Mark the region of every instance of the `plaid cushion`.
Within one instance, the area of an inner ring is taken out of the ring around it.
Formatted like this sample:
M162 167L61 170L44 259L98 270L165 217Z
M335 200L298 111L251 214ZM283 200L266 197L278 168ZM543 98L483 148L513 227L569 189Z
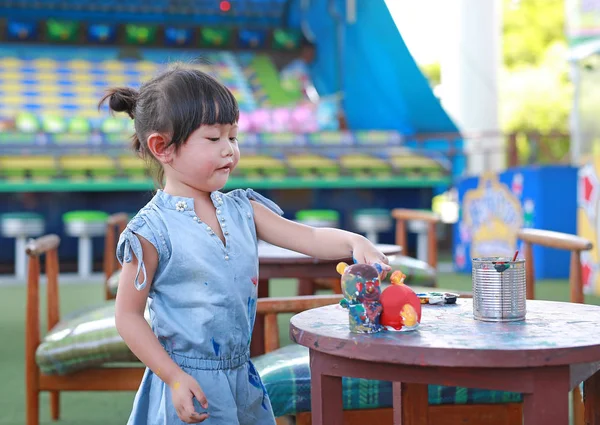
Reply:
M261 377L269 395L276 417L310 411L310 374L308 349L295 343L254 359L253 361ZM345 409L366 409L392 407L392 382L343 377L343 401ZM508 392L429 385L429 403L434 405L447 404L511 403L522 401L521 394Z
M112 296L116 296L118 285L119 278L120 278L121 271L120 269L116 271L110 276L110 277L107 282L107 284L109 291Z
M103 305L70 314L58 323L45 337L36 352L36 360L43 374L57 374L62 375L91 367L103 365L110 362L138 362L137 358L133 355L116 330L115 321L114 301L108 301Z

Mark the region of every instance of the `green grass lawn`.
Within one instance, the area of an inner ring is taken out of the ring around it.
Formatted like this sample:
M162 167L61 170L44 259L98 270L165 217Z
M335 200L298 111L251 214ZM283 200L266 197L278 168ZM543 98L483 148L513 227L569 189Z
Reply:
M0 354L0 395L0 424L20 425L24 424L24 340L25 286L0 286L0 339L1 343ZM89 425L124 424L126 423L134 396L133 392L80 393L61 393L61 420L57 422L50 421L47 395L43 396L41 402L41 424L74 425L84 424ZM99 285L70 284L61 286L60 290L61 310L62 314L90 305L98 304L103 298L103 288ZM568 301L569 290L567 281L549 280L539 282L536 287L538 299ZM440 288L469 291L471 286L470 275L442 274L439 278ZM271 295L276 296L289 296L295 294L295 282L290 280L279 280L271 283ZM291 315L280 315L280 330L282 343L289 343L287 325ZM586 302L600 305L600 296L586 296ZM43 309L40 316L46 316Z

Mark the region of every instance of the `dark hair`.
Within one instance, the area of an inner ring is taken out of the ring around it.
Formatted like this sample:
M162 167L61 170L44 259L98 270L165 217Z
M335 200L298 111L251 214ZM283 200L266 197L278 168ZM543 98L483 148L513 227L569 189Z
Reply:
M170 136L169 145L175 145L176 151L185 143L192 133L202 125L233 124L239 120L239 108L236 100L228 88L211 76L199 70L175 63L158 76L143 84L138 91L128 87L117 87L109 89L99 103L99 107L108 100L109 110L116 112L126 112L134 121L136 133L132 136L133 148L140 157L149 161L156 169L155 177L159 188L163 185L164 173L160 165L148 150L147 143L148 136L155 132Z

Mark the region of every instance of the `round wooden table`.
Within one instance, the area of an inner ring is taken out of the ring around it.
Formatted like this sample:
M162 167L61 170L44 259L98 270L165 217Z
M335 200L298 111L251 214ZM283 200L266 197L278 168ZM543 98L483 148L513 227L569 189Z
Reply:
M519 322L495 323L477 321L473 318L472 299L459 299L457 305L423 306L422 321L418 330L411 332L382 332L370 335L350 333L348 329L348 312L338 304L302 312L291 319L290 337L296 342L310 349L312 408L312 425L342 425L342 376L394 381L394 424L427 424L427 384L436 384L517 392L523 393L525 424L569 424L568 392L584 380L586 424L600 425L600 359L600 307L591 305L527 300L527 320ZM419 384L425 390L412 393L411 402L421 406L416 414L414 406L402 406L405 411L409 408L414 413L407 415L400 407L405 384Z
M347 258L332 260L319 259L262 242L258 246L259 268L258 298L269 297L269 279L282 278L314 279L321 278L341 278L336 269L336 264L342 261L352 264L352 258ZM251 355L255 356L264 353L264 315L257 315L251 345ZM402 248L396 245L378 244L377 248L387 256L398 255Z

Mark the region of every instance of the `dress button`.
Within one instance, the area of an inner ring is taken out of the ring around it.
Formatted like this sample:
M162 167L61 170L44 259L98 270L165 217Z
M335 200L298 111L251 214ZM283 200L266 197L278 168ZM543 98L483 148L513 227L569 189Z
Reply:
M226 221L225 217L221 217L220 221L221 219L221 222L225 222Z
M220 214L221 212L220 208L219 210L218 208L216 211L217 214Z
M224 232L225 235L229 235L229 232L227 231Z
M247 215L248 218L251 218L252 217L251 213L248 212Z
M225 260L229 260L229 256L226 255L224 258Z
M193 219L194 221L198 221L198 217L196 216L194 216Z
M208 227L207 225L206 230L210 232L211 230L212 232L212 229L209 225Z

